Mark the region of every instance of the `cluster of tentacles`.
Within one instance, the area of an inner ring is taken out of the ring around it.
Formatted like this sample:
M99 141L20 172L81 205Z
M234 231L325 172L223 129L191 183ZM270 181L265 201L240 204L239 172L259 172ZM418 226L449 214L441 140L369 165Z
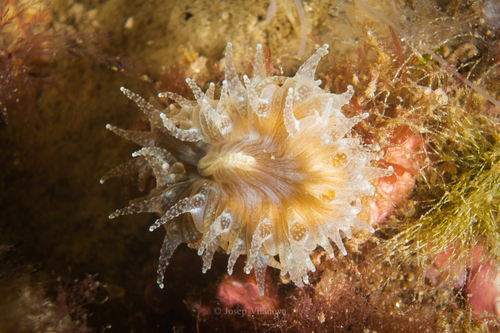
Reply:
M316 68L320 60L327 52L328 45L324 45L301 66L294 77L267 76L261 44L257 46L253 76L239 79L234 65L231 44L226 49L225 77L220 90L220 98L215 98L216 86L212 83L205 93L191 80L187 80L195 96L195 102L169 92L158 95L176 101L165 110L159 110L139 96L122 87L124 94L136 103L150 120L151 131L126 131L107 124L109 130L144 147L132 155L136 158L107 173L100 181L125 174L138 173L141 187L152 174L156 179L156 186L147 197L130 201L130 206L116 211L109 217L142 212L155 212L161 217L150 227L151 231L163 225L167 231L161 252L158 273L158 284L163 287L164 271L176 247L183 242L196 249L203 260L203 272L210 268L215 251L221 250L229 254L228 271L231 275L237 257L247 255L245 271L249 273L254 268L260 294L264 294L264 276L267 265L277 268L299 286L309 282L307 272L316 270L308 254L319 245L333 258L334 252L330 240L346 255L341 236L351 237L353 229L374 230L357 217L361 209L360 197L373 195L375 190L369 180L391 174L392 170L371 167L369 163L377 157L372 148L351 137L352 126L367 117L367 113L348 119L339 109L351 99L353 88L340 95L325 92L319 87L321 80L314 80Z

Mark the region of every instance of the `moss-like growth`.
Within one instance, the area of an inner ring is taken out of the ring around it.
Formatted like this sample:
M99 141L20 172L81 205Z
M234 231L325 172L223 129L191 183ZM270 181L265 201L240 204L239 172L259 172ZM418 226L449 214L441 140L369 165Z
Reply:
M500 160L500 144L497 129L485 120L468 115L462 110L449 108L450 116L454 123L440 129L432 134L431 146L438 160L434 162L435 171L426 173L424 186L431 186L420 191L439 199L431 205L422 200L423 209L429 209L418 219L413 218L406 221L407 228L386 244L388 251L406 259L416 258L422 263L429 259L434 260L436 256L453 248L452 261L467 265L473 258L473 249L480 244L486 250L479 260L483 263L500 257L500 227L497 216L500 202L500 170L498 164ZM434 178L440 174L441 179Z
M373 66L379 73L377 89L365 105L371 105L375 110L374 115L365 126L364 132L371 133L373 129L382 128L372 139L384 146L395 142L398 137L396 130L403 124L424 141L419 162L420 169L415 192L398 221L395 236L391 236L392 230L385 230L389 239L383 246L390 258L396 262L415 262L426 268L439 257L440 271L450 268L448 272L451 277L464 280L465 268L487 265L490 275L494 273L499 258L500 230L497 219L499 201L500 171L498 167L500 148L498 129L496 121L489 110L494 109L490 101L497 103L487 92L466 79L470 78L479 83L495 76L495 71L487 67L490 52L486 47L494 39L478 38L479 31L458 25L441 31L441 35L432 35L424 28L418 37L399 28L395 29L409 41L406 46L398 45L396 33L392 30L396 51L392 54L372 33L368 33L368 42L378 54L377 65ZM478 7L474 17L467 13L457 14L463 18L480 21ZM488 83L489 92L496 96L496 86ZM451 21L441 12L441 22ZM473 54L465 50L475 49ZM424 42L417 46L418 39Z

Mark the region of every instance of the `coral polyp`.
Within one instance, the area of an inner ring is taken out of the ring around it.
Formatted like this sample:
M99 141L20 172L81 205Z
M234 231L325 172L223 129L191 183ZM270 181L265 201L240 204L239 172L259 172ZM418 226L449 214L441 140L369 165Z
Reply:
M133 154L135 159L116 168L102 178L101 183L111 177L137 172L142 185L151 174L156 177L156 186L147 197L131 201L130 206L116 211L109 217L142 212L154 212L161 216L151 227L151 232L163 225L167 230L159 261L158 284L163 285L164 271L175 249L183 242L196 249L203 260L203 272L210 268L215 251L220 250L229 254L227 273L231 273L239 255L247 255L246 274L254 269L260 294L264 293L264 278L267 265L279 269L299 287L308 282L308 271L316 271L309 254L319 245L333 258L334 252L330 240L346 255L341 236L352 237L352 230L364 229L371 232L373 228L356 217L362 208L361 199L376 192L371 179L390 175L392 171L369 166L377 157L373 147L365 145L351 134L353 126L367 117L367 113L348 118L339 110L353 95L353 88L349 86L347 92L339 95L326 92L319 87L321 80L315 80L316 68L321 58L328 52L326 43L300 67L294 77L267 76L261 44L257 46L252 78L244 76L241 82L234 66L231 43L226 48L225 78L222 83L219 100L215 98L215 84L211 84L205 93L191 80L187 80L196 100L190 101L172 92L158 95L176 101L165 110L159 110L139 96L122 87L124 94L138 105L150 120L151 132L128 131L107 125L111 131L144 147Z

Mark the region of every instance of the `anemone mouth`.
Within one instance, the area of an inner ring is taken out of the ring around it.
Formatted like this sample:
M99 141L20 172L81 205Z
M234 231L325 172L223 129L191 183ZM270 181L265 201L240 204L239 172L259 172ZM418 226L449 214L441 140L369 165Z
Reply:
M346 93L339 95L324 92L313 78L320 58L327 53L327 45L323 46L301 66L294 77L288 78L266 75L261 45L257 47L253 78L243 77L244 86L235 71L230 43L226 50L226 69L219 100L215 98L215 84L204 93L192 80L187 80L196 100L190 101L169 92L158 96L172 98L176 103L162 112L139 96L122 87L123 92L139 106L151 121L151 132L125 131L109 125L108 129L121 136L142 145L142 149L132 154L136 159L109 172L100 181L127 173L139 173L140 180L153 175L156 179L156 186L147 197L131 201L130 206L116 211L109 217L142 212L156 212L160 217L150 228L150 232L164 225L167 232L161 251L158 270L158 284L163 285L164 271L176 247L183 242L196 249L203 260L203 272L210 268L215 251L220 250L229 254L227 273L231 273L239 255L247 255L245 272L254 270L260 294L264 294L264 275L267 265L280 269L282 275L289 274L292 281L299 286L308 283L308 271L316 270L308 254L319 245L333 257L334 253L330 240L346 255L341 233L350 239L353 229L374 230L356 216L361 210L360 198L375 193L370 179L390 175L393 171L369 167L370 161L377 158L371 148L350 137L351 128L368 115L364 114L348 119L339 110L354 94L351 86Z

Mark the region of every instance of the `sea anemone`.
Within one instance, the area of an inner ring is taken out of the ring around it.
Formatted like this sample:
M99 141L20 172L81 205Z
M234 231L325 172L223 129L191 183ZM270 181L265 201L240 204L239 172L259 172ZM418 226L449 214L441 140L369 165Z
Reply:
M116 211L110 217L142 212L155 212L161 216L150 228L150 232L163 225L167 230L159 260L158 283L162 288L165 269L175 249L183 242L196 249L203 260L203 273L209 269L216 249L229 253L227 273L231 273L239 255L247 255L245 270L248 275L254 268L260 295L264 295L264 279L267 266L278 268L298 286L308 283L308 271L316 271L309 254L319 245L333 258L332 240L345 256L346 252L341 235L351 238L353 230L364 229L373 233L373 228L356 217L361 210L361 198L374 195L375 189L369 180L390 175L393 171L370 166L371 161L376 159L375 147L365 145L350 134L354 125L368 117L368 112L348 119L339 109L353 97L353 88L349 86L347 92L339 95L325 92L319 87L321 80L314 80L317 64L327 52L328 45L324 45L301 66L294 77L267 76L261 44L257 46L252 79L243 74L243 84L238 77L233 60L231 42L226 49L225 78L222 83L219 100L215 98L215 85L211 83L205 94L191 79L186 80L197 100L190 101L174 93L160 93L159 97L167 97L176 102L162 111L122 86L121 91L139 106L151 122L151 130L143 132L122 130L108 124L107 129L144 147L131 155L136 158L103 175L101 183L112 177L138 172L142 188L151 174L156 177L156 186L146 197L130 201L130 206Z

